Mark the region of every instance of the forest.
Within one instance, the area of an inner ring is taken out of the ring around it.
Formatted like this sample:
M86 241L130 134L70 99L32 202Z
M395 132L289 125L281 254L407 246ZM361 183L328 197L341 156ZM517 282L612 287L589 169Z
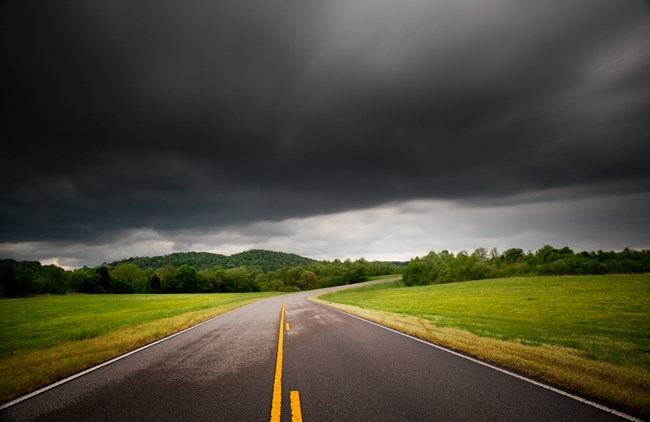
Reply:
M534 252L530 251L526 252L519 248L512 248L499 253L495 248L489 251L480 247L470 254L464 251L454 254L445 250L438 253L432 251L424 257L417 257L411 260L403 271L403 280L407 286L443 283L472 280L518 276L573 275L621 274L634 273L650 273L650 250L639 251L626 248L620 252L609 251L583 252L576 253L568 247L558 249L548 244Z
M405 285L410 286L516 276L612 274L617 273L650 273L650 250L637 251L627 248L619 252L610 251L582 252L576 253L568 247L558 248L547 245L534 252L512 247L502 252L480 248L470 254L464 251L455 254L445 250L414 258L407 263L358 260L318 261L293 254L260 250L252 250L229 256L200 252L177 253L159 257L139 257L68 271L54 265L46 265L33 261L0 260L0 297L17 297L46 294L88 293L92 294L111 293L216 293L220 292L299 291L361 282L375 276L402 273Z
M0 297L17 297L46 294L88 293L92 294L111 293L218 293L222 292L297 291L361 282L374 276L400 273L404 264L377 261L369 262L364 259L352 260L318 261L292 254L259 250L252 250L227 257L223 255L196 252L178 253L160 257L131 258L90 268L85 268L69 271L54 265L43 265L34 261L0 260Z

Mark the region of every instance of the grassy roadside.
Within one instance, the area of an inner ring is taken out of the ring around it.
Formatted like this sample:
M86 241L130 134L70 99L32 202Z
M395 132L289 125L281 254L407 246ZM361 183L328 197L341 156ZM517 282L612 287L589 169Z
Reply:
M473 355L478 357L623 406L650 415L650 280L648 275L623 275L625 276L552 277L514 278L407 288L396 282L336 292L320 296L320 302L396 329Z
M23 299L0 300L0 402L5 402L156 340L211 318L274 294L272 293L235 293L229 294L129 295L95 295L51 296Z

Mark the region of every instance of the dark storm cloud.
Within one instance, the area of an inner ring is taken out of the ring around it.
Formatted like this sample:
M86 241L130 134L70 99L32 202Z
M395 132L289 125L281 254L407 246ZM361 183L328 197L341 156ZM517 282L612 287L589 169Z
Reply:
M248 0L213 2L195 0L186 2L44 2L6 1L0 8L2 123L0 241L71 239L104 241L121 229L148 227L167 232L314 215L416 198L451 199L472 202L518 201L532 192L568 187L572 195L647 192L650 188L650 126L647 116L650 105L650 18L647 2L610 0L527 2L503 0L459 2L453 1L322 0L267 2Z

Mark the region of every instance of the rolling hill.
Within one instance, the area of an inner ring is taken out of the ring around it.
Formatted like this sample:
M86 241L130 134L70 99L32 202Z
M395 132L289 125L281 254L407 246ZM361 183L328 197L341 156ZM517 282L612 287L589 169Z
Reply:
M185 252L153 257L134 257L112 262L106 265L111 268L127 263L133 263L144 269L156 269L168 264L177 267L186 264L199 270L217 268L222 268L226 269L240 267L258 268L264 271L273 271L283 267L306 266L319 261L289 253L255 249L228 256L206 252Z

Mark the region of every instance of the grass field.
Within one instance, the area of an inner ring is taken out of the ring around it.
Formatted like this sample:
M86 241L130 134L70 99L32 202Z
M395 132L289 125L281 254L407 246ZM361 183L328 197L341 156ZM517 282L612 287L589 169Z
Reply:
M273 294L269 293L235 293L229 294L127 295L83 295L49 296L20 299L0 300L0 401L3 402L74 373L197 323Z
M650 275L609 275L576 277L538 277L486 280L417 287L403 287L401 281L342 291L320 296L323 300L348 305L347 310L394 327L475 355L643 412L650 412Z

